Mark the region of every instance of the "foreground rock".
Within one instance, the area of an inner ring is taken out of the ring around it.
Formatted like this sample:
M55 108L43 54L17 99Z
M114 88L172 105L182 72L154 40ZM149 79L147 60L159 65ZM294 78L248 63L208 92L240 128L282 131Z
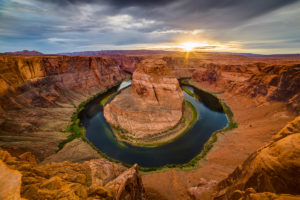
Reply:
M20 190L21 192L21 197L31 200L40 200L49 199L53 200L60 199L73 199L75 200L86 199L90 200L95 199L116 199L129 200L144 199L144 191L140 176L135 166L125 171L123 169L116 165L104 160L94 160L81 164L68 162L54 163L38 166L33 158L27 154L18 158L11 156L8 152L0 150L0 166L1 170L0 174L1 180L1 187L0 195L1 199L20 199ZM21 179L21 173L22 175L22 182Z
M134 138L142 138L147 136L165 131L175 126L180 120L182 116L183 103L184 97L177 80L171 71L163 60L158 60L146 59L141 62L136 70L133 74L131 87L126 89L116 96L112 102L105 106L104 111L104 115L107 121L112 125L117 128L129 133L126 136Z
M111 189L114 195L117 200L141 200L145 199L145 194L141 178L137 169L137 165L134 165L132 168L126 171L118 177L112 181L106 184L105 187Z
M17 200L21 199L20 195L21 181L21 175L18 171L9 169L6 165L7 164L3 163L0 159L0 199L7 200L7 199L12 200Z
M80 139L74 139L74 140L66 144L63 149L62 149L55 154L52 155L48 157L41 162L41 164L47 164L53 162L60 162L67 161L72 162L81 163L88 160L97 159L101 158L101 157L98 152L93 149L88 143L84 142Z
M273 142L252 154L243 164L234 170L235 171L217 185L218 192L215 198L217 200L226 199L230 200L241 199L274 199L278 198L285 199L292 198L291 195L300 195L300 179L298 178L300 174L300 117L297 118L280 131L275 137ZM284 197L279 196L284 194L291 194Z

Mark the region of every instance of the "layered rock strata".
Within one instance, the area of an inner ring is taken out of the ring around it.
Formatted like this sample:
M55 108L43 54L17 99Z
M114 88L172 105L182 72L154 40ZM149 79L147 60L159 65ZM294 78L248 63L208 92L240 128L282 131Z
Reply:
M69 133L64 132L70 122L70 118L78 105L93 95L102 91L120 82L128 76L120 68L120 66L116 60L109 58L96 57L66 56L0 56L0 147L4 148L14 155L18 155L28 151L32 152L36 157L39 162L51 155L56 153L59 144L66 139ZM61 157L55 156L60 161L65 158L65 160L81 162L88 159L99 158L99 154L81 140L68 149L80 148L73 160L65 156ZM72 155L70 152L66 155Z
M149 135L159 133L167 130L175 126L180 120L182 116L182 112L184 96L177 80L171 71L163 60L146 59L141 62L136 70L133 74L131 87L126 89L116 96L113 101L105 106L104 111L104 115L106 119L111 125L127 132L129 137L138 138L142 138Z
M218 184L217 187L218 192L215 198L217 200L221 200L250 199L275 199L284 194L291 194L284 197L288 199L294 196L295 200L300 198L300 181L299 177L300 173L300 117L298 117L285 127L275 136L273 141L269 144L250 155L248 159L243 164L239 166L225 179Z
M91 160L81 164L68 162L54 163L38 166L33 155L28 152L18 157L13 157L6 151L0 150L0 173L1 181L3 187L0 191L0 195L1 199L20 199L20 196L27 199L43 200L48 199L54 200L59 199L71 199L78 200L85 199L90 200L94 199L121 200L141 200L145 199L143 185L136 165L129 169L124 168L103 159Z
M207 86L210 88L215 88L221 91L225 91L235 95L244 95L262 102L263 101L273 101L286 102L288 109L295 114L300 114L300 64L282 64L254 63L243 65L219 65L212 63L207 64L203 64L191 74L194 81L200 82L203 86Z

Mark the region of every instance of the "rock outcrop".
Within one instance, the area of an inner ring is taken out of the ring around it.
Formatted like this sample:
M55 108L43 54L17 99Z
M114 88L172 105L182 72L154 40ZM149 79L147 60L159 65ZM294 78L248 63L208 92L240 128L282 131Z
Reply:
M68 125L70 118L78 105L89 97L106 89L120 82L128 76L126 73L121 70L117 61L110 58L72 56L74 57L62 56L0 56L0 146L14 155L19 155L28 151L32 152L36 157L39 162L56 153L59 144L64 141L69 133L64 132ZM65 160L74 161L83 161L87 159L93 159L97 158L98 153L90 147L78 151L83 153L75 158L65 158ZM81 140L76 143L77 147L73 145L71 149L87 147ZM61 155L58 161L61 161ZM69 155L73 155L65 151Z
M115 179L106 184L105 187L109 188L112 192L117 200L144 200L145 198L145 192L143 187L141 178L137 169L136 163L133 167L126 171Z
M253 63L245 65L229 65L209 63L201 66L193 72L192 77L193 80L201 83L201 84L213 86L218 89L223 91L225 90L236 95L244 95L264 101L275 101L286 102L288 109L292 112L298 114L300 113L300 64L285 64L277 65L265 63Z
M118 95L114 99L112 102L105 106L104 111L104 115L107 121L113 126L126 131L129 133L128 137L138 138L142 138L149 135L159 133L167 130L175 126L181 118L182 114L183 103L184 97L177 80L171 71L163 60L158 60L146 59L141 62L136 70L133 74L131 87L124 90Z
M218 184L217 189L218 192L215 198L217 200L226 199L230 200L245 199L285 199L279 195L290 194L287 196L299 195L298 198L300 198L300 179L298 178L300 174L300 117L298 117L284 128L274 137L274 141L254 153L240 166L236 168L232 174Z
M3 163L0 159L0 199L7 200L19 200L21 199L20 195L21 183L21 176L22 176L18 171L14 170L8 168L5 163Z
M110 87L123 79L126 75L120 68L120 67L115 60L107 58L95 57L87 57L47 56L38 56L34 57L16 56L0 56L0 69L2 74L0 80L0 85L1 105L2 109L11 108L15 103L15 106L55 107L55 102L68 102L67 93L63 95L64 92L68 92L70 90L81 93L86 93L101 89ZM12 101L11 97L15 97L18 96Z
M53 200L60 199L86 199L90 200L95 199L126 199L131 200L140 199L144 199L144 191L140 176L135 166L125 171L116 165L102 159L89 161L82 164L68 162L54 163L37 166L34 160L29 161L25 159L28 155L17 158L11 156L8 152L0 150L1 186L6 188L0 191L0 197L7 197L2 199L20 199L20 193L22 198L40 200L49 199Z
M21 50L23 51L10 52L0 53L1 54L12 55L16 55L31 56L38 56L43 55L43 53L33 50L32 51L28 50Z

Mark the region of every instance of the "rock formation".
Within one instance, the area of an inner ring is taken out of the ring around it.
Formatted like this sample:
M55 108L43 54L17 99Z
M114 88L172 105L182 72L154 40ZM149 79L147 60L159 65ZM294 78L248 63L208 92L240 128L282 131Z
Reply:
M300 64L284 64L278 65L263 63L253 63L245 65L219 65L212 63L208 64L204 64L194 71L192 75L193 80L205 85L215 86L217 88L224 91L225 90L236 95L246 95L252 97L250 98L264 99L264 101L274 101L287 102L287 106L291 112L298 114L300 113Z
M139 200L144 200L144 190L139 173L136 168L136 165L127 170L114 166L109 162L103 159L93 160L80 164L68 162L54 163L38 166L32 157L28 162L28 156L12 157L8 152L0 150L0 166L1 170L0 175L1 179L0 194L1 199L20 199L20 193L22 198L40 200L49 199L53 200L60 199L86 199L90 200L94 199Z
M12 55L16 55L31 56L39 56L44 54L42 53L37 51L31 50L33 51L27 50L21 50L23 51L10 52L0 53L1 54Z
M8 168L5 163L3 163L0 159L0 199L6 200L17 200L21 199L20 195L21 181L21 175L18 171L14 170Z
M110 189L117 200L141 200L145 199L145 192L143 187L141 178L137 169L136 163L133 167L126 171L118 177L115 179L106 184L105 187L109 188Z
M123 80L127 75L120 68L117 61L109 58L95 57L84 57L76 56L72 57L62 56L0 56L0 146L10 152L14 155L18 155L28 151L32 152L36 157L38 161L42 161L47 157L56 153L59 143L66 139L67 133L64 132L68 125L71 116L81 102L86 100L87 98L116 84ZM96 158L97 153L88 145L79 141L80 144L73 148L81 148L82 156L81 159L78 153L74 159L64 159L71 161Z
M274 137L274 141L252 154L242 165L238 167L225 179L219 183L217 187L218 193L215 198L217 200L226 199L230 200L247 199L272 199L279 198L277 194L291 194L282 199L288 198L288 196L296 195L300 195L300 181L299 177L300 173L300 117L298 117L284 128Z
M142 138L149 135L159 133L167 130L175 126L181 118L184 97L177 80L171 71L163 60L146 59L141 62L136 70L133 74L131 87L126 89L116 96L112 102L105 106L104 111L104 115L107 121L113 126L126 131L129 132L129 136L135 138Z

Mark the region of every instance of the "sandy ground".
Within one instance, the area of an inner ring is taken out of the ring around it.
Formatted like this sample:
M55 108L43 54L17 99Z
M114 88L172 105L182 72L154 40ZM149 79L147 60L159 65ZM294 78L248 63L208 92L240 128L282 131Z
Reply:
M210 151L205 159L200 161L200 168L194 170L186 171L175 169L169 170L164 172L147 174L142 177L143 183L149 200L150 199L191 199L187 192L188 187L198 186L200 178L204 178L208 181L212 180L219 181L225 178L254 151L270 142L273 136L290 121L296 117L289 113L283 103L273 102L268 102L251 99L243 96L232 96L228 93L224 93L219 95L233 111L235 120L239 125L237 129L227 132L223 135L218 135L218 140L214 145L213 149ZM205 87L201 87L212 92L217 92L218 90L210 86Z

